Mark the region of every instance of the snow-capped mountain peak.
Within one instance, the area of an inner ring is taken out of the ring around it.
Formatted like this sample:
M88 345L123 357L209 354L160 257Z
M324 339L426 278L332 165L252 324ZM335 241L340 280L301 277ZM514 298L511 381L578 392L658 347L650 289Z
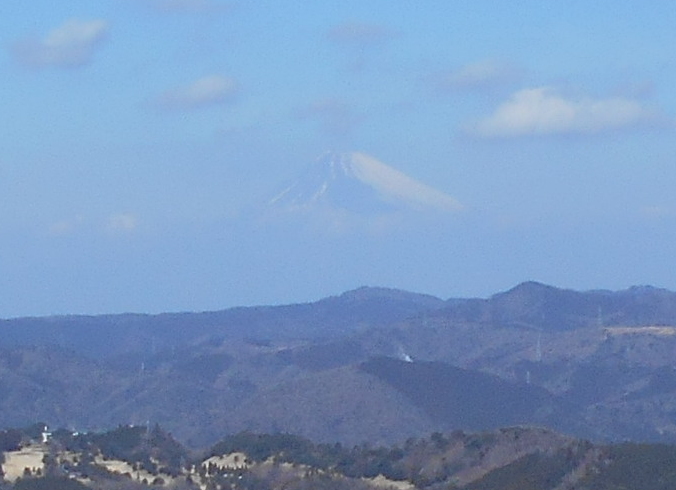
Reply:
M330 152L324 155L304 174L294 183L270 200L269 204L275 208L289 210L322 207L337 208L355 212L377 213L398 210L407 210L449 212L456 212L462 209L462 205L451 196L418 181L368 155L359 152L339 153Z

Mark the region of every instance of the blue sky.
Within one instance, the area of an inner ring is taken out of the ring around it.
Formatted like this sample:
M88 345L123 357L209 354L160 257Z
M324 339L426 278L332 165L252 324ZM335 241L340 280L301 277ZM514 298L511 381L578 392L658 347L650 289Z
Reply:
M73 313L142 312L216 309L234 305L308 301L363 285L391 286L442 296L485 296L530 279L577 289L620 289L639 283L676 289L672 269L676 238L676 50L676 10L670 1L578 1L339 1L309 2L188 0L35 1L0 4L0 121L0 317ZM250 211L329 149L364 152L458 199L466 210L451 220L372 233L355 230L338 235L314 229L284 229L283 224L252 224Z

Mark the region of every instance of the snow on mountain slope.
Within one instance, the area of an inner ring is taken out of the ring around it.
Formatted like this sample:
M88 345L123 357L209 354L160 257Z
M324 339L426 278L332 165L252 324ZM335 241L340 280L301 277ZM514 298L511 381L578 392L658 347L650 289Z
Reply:
M451 196L418 181L366 154L355 152L349 153L327 153L311 168L293 184L269 201L269 205L280 210L298 210L325 207L341 209L364 214L370 214L401 210L448 212L458 212L464 207Z

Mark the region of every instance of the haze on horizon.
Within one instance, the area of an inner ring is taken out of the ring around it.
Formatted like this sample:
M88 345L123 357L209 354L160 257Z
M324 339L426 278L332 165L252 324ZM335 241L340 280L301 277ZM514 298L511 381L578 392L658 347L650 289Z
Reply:
M0 169L0 318L55 314L213 310L231 306L309 301L364 285L392 287L447 297L487 296L529 279L572 289L622 289L638 283L676 289L672 268L676 239L676 51L676 10L671 2L658 0L647 5L628 0L590 2L426 2L424 7L404 1L252 2L206 0L40 0L4 3L0 8L2 95ZM362 153L456 200L461 206L445 215L401 214L264 215L260 208L304 172L328 150Z

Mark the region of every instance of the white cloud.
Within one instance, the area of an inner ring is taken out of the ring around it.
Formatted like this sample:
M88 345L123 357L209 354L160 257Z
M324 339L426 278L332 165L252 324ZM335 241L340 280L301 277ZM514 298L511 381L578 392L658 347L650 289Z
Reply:
M53 30L44 38L40 39L34 38L21 41L14 45L13 54L18 61L26 66L38 68L51 66L68 68L81 66L90 63L97 48L105 38L108 31L108 23L102 20L95 20L85 21L72 19Z
M511 80L516 78L517 70L507 64L492 60L483 60L474 63L468 64L458 68L439 75L436 79L436 84L439 89L457 91L472 90L488 88Z
M138 222L137 218L133 215L129 214L118 214L110 217L106 224L106 230L111 233L126 233L134 231L138 227Z
M185 110L198 108L226 102L231 99L237 90L237 83L233 78L215 75L199 79L187 85L169 90L160 95L157 100L157 105L165 109L178 110Z
M478 135L488 137L502 137L575 133L596 133L639 125L656 119L656 114L638 101L620 97L603 99L565 97L549 86L526 89L514 93L509 100L501 104L492 115L479 121L471 130Z

